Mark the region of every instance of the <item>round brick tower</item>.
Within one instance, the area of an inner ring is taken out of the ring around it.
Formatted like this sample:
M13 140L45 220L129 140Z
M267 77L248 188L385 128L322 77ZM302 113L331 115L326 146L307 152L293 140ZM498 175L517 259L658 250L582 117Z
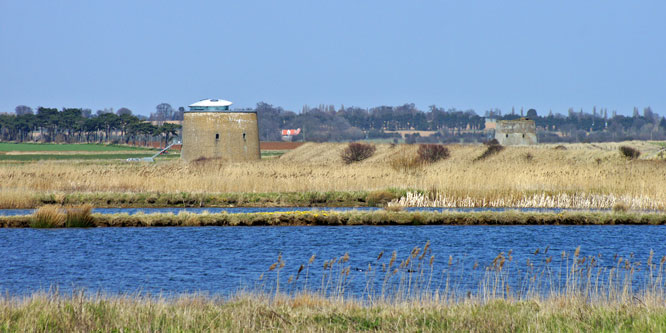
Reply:
M228 161L236 161L259 160L260 156L258 124L256 111L245 111L229 110L231 102L218 99L204 99L189 106L190 110L185 112L183 121L181 158L188 162L200 159L218 159Z

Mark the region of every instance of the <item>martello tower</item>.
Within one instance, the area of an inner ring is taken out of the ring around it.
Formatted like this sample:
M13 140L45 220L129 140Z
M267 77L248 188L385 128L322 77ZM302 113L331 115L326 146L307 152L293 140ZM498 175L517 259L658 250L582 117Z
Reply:
M182 136L182 147L181 158L188 162L201 158L210 159L218 159L230 161L260 160L260 154L257 115L255 111L246 111L230 110L231 102L219 99L204 99L189 106L190 110L184 113Z

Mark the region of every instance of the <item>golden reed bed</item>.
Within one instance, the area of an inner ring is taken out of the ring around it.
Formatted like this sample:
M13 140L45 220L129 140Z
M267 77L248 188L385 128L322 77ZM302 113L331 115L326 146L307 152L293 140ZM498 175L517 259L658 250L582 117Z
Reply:
M620 155L617 148L622 144L581 144L565 145L566 149L556 149L554 145L541 145L533 147L508 147L499 153L481 161L474 161L486 148L482 145L450 145L451 158L427 166L411 165L403 161L416 154L417 146L380 144L374 156L362 162L349 165L342 164L340 153L346 145L331 143L320 144L308 143L276 159L244 163L211 162L187 164L180 161L164 161L153 164L99 161L46 161L19 164L13 163L0 164L0 207L19 207L22 200L28 200L38 194L51 193L60 194L110 192L115 193L230 193L356 191L363 190L368 191L395 188L423 190L439 193L452 206L484 206L487 202L502 203L508 207L542 196L555 198L564 194L570 197L601 198L605 200L578 200L574 198L571 202L581 202L577 208L611 208L594 206L596 202L622 203L635 209L666 209L666 163L658 154L662 147L659 143L641 142L621 143L635 147L643 152L639 160L628 160Z

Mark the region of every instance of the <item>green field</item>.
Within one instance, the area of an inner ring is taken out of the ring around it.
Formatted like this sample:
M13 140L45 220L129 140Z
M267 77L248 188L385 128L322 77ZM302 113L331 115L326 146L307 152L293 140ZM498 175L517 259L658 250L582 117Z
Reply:
M56 152L71 151L93 152L100 151L98 152L119 151L144 150L146 151L152 150L149 148L115 145L95 144L63 144L41 143L14 143L0 142L0 152L5 152L16 151L20 152L43 151L52 151Z
M288 151L289 150L262 150L261 153L261 157L264 158L277 158L279 157Z
M152 156L154 154L126 153L121 153L117 154L60 154L37 154L15 155L0 155L0 161L27 161L50 160L111 160L116 159L139 158ZM159 156L158 159L167 158L179 158L181 154L170 154Z

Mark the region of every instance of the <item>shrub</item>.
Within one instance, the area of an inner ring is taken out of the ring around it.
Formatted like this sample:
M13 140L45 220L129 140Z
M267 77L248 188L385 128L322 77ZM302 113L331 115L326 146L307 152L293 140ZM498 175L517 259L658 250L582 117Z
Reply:
M554 148L556 150L567 150L567 148L563 145L559 145Z
M498 145L500 144L498 140L494 138L490 140L484 142L484 145L489 146Z
M626 212L629 210L629 206L623 202L617 202L613 205L612 210L613 212L618 213Z
M53 205L47 205L39 208L33 215L32 220L30 226L33 228L60 228L65 226L66 216L62 211L59 206Z
M534 156L529 152L527 153L523 156L523 157L525 161L529 162L533 160Z
M405 207L399 206L385 206L384 209L385 211L390 212L399 212L403 211L403 208Z
M418 156L414 156L405 151L399 152L390 159L389 163L392 169L403 172L410 173L418 171L423 165L423 163Z
M638 150L632 147L626 146L621 146L619 149L622 155L627 158L630 159L636 159L640 156L641 152Z
M431 163L437 162L437 161L448 158L450 154L448 148L443 145L439 144L420 144L417 153L420 160L424 162Z
M475 161L483 160L493 155L498 153L504 149L505 148L501 145L497 144L489 144L485 152L474 160Z
M73 207L69 207L65 209L66 217L65 226L67 227L86 228L95 226L94 219L91 215L92 206L88 205L83 205L81 206Z
M368 204L368 206L378 206L385 205L396 198L395 194L391 192L383 190L384 191L374 191L372 192L367 195L366 200Z
M341 155L342 159L346 164L350 164L356 162L364 160L372 156L375 152L376 148L374 145L353 142L349 143L348 147L344 149Z

